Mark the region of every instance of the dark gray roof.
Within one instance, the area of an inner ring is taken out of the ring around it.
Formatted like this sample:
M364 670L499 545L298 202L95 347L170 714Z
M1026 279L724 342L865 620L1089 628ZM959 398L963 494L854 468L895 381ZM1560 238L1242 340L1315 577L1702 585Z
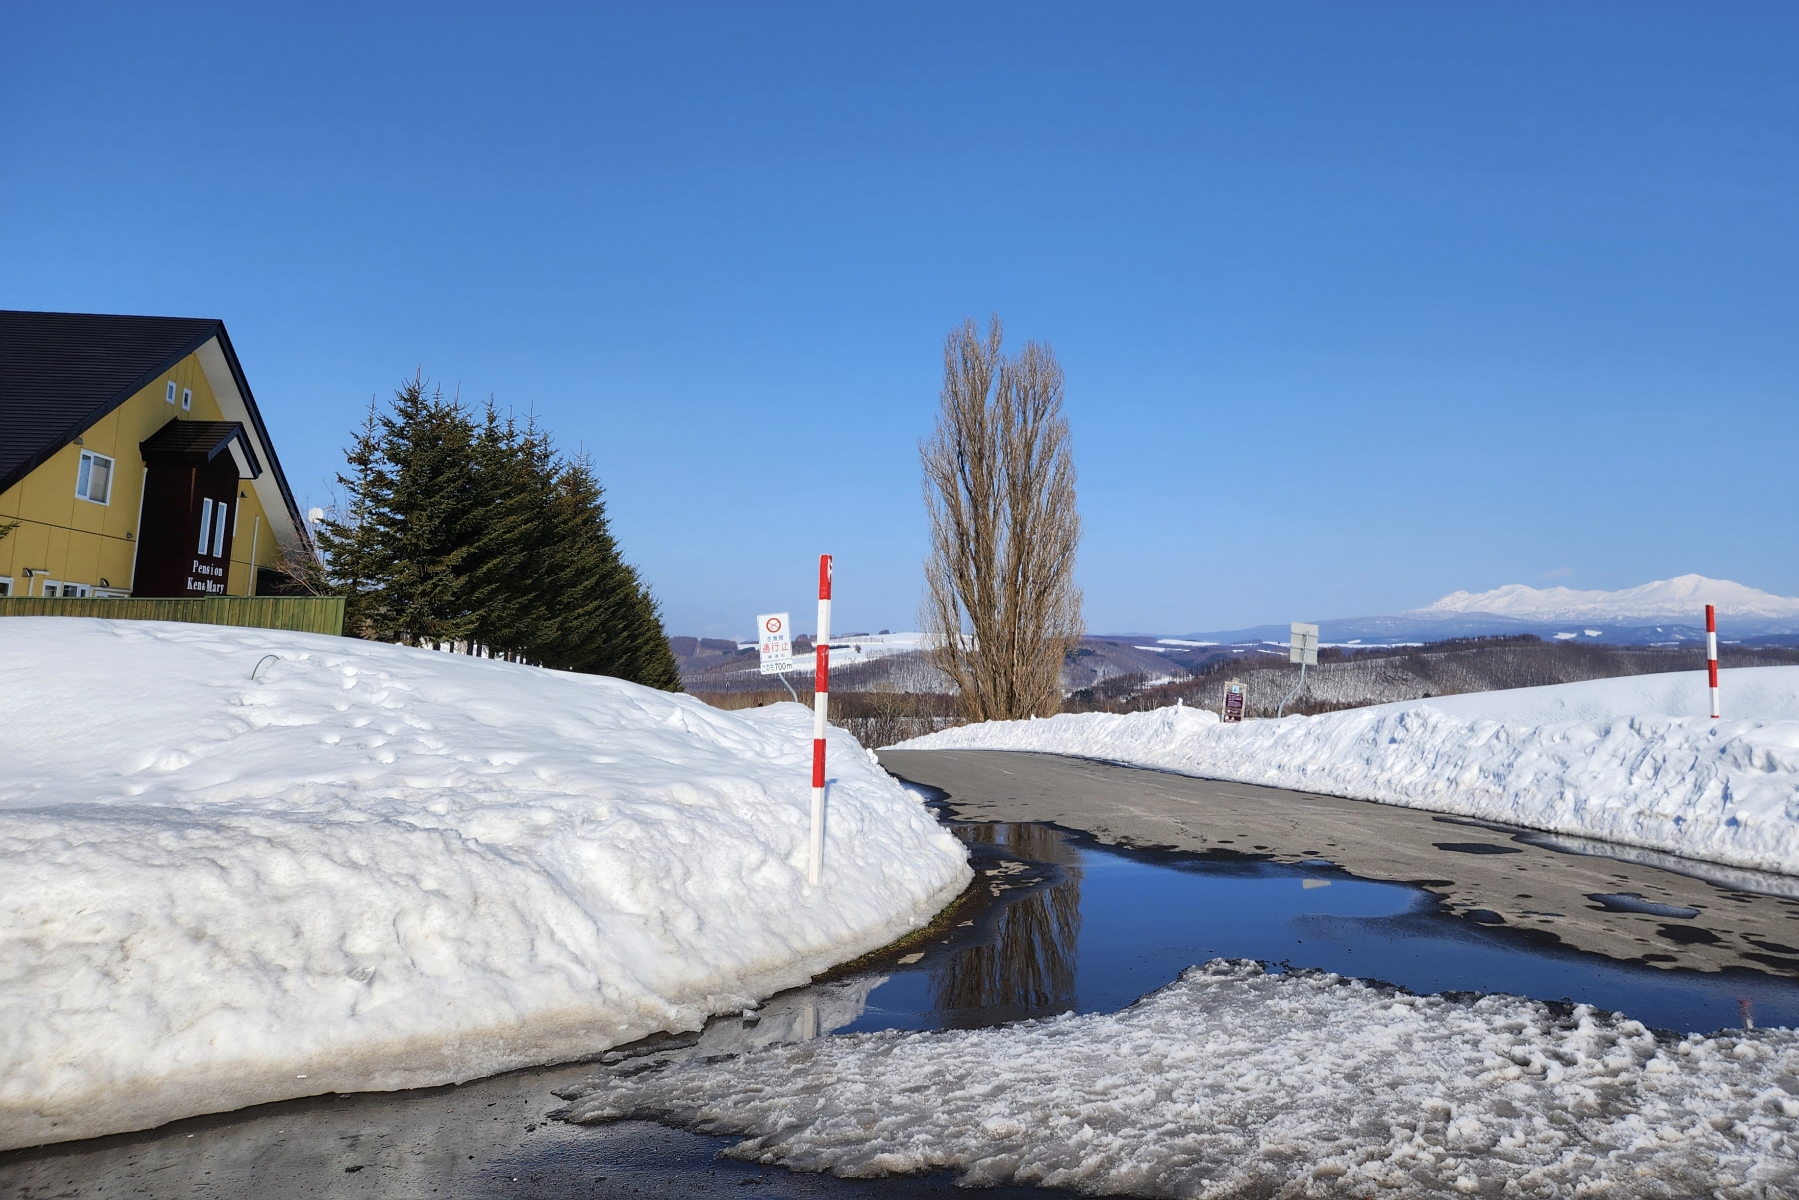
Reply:
M297 530L304 531L296 505L222 322L218 319L36 312L0 310L0 493L11 487L90 427L211 339L217 337L262 447Z
M236 442L246 471L244 477L256 478L262 469L240 422L186 420L173 418L139 445L145 461L174 461L189 465L199 465L214 459Z

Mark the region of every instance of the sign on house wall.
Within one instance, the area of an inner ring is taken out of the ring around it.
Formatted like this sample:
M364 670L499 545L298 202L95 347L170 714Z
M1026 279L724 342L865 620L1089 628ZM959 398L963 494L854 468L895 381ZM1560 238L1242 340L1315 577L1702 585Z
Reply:
M762 674L778 674L794 669L789 617L788 613L760 614L757 621L760 655L760 668Z

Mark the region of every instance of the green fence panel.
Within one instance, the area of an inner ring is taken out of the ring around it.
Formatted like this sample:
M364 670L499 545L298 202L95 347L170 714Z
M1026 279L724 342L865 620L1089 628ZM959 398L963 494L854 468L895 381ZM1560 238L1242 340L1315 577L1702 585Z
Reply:
M171 621L296 631L342 636L345 602L343 597L219 597L188 599L0 597L0 616L69 616L135 620Z

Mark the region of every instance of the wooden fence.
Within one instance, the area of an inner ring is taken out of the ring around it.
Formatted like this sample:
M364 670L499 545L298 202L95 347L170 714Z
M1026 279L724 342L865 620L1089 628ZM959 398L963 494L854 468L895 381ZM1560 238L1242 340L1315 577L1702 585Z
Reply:
M188 599L0 597L0 616L67 616L181 622L286 630L342 636L344 616L344 597L219 597Z

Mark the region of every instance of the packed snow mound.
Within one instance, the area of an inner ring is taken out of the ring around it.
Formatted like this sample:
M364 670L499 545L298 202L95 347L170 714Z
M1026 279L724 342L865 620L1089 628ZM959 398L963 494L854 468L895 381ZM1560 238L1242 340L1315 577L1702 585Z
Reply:
M746 1139L724 1152L731 1157L856 1178L953 1168L967 1185L1035 1184L1086 1193L1160 1197L1309 1195L1787 1196L1799 1169L1799 1099L1782 1086L1799 1075L1799 1036L1785 1029L1661 1042L1638 1022L1501 995L1473 1000L1415 996L1326 974L1267 975L1255 963L1214 961L1119 1013L1070 1016L972 1031L863 1033L777 1047L722 1061L709 1058L603 1079L566 1114L578 1122L644 1117Z
M1618 591L1578 590L1560 586L1542 590L1518 583L1479 593L1458 591L1408 615L1495 614L1523 620L1550 621L1600 621L1663 620L1695 625L1703 620L1705 604L1714 604L1721 615L1775 619L1799 618L1799 598L1783 597L1730 581L1690 574Z
M1538 726L1571 721L1619 721L1641 716L1706 718L1709 725L1710 697L1707 673L1700 671L1662 673L1525 688L1470 693L1372 706L1368 711L1395 712L1424 705L1447 714L1470 720L1488 719L1510 725ZM1799 721L1799 665L1725 670L1720 672L1721 709L1727 717L1758 722Z
M1200 776L1396 804L1636 846L1738 867L1799 875L1799 666L1735 669L1719 673L1726 720L1711 721L1704 676L1694 673L1646 676L1450 697L1304 717L1226 724L1212 712L1178 707L1131 714L1066 714L1045 720L985 723L941 731L899 744L906 749L997 749L1046 752L1106 760Z
M793 704L733 713L621 681L340 638L260 630L67 618L7 618L0 633L0 1149L102 1134L298 1095L446 1084L538 1062L569 1060L659 1031L697 1029L709 1014L742 1008L922 925L971 878L961 846L846 734L830 733L827 835L821 887L807 886L811 713Z

